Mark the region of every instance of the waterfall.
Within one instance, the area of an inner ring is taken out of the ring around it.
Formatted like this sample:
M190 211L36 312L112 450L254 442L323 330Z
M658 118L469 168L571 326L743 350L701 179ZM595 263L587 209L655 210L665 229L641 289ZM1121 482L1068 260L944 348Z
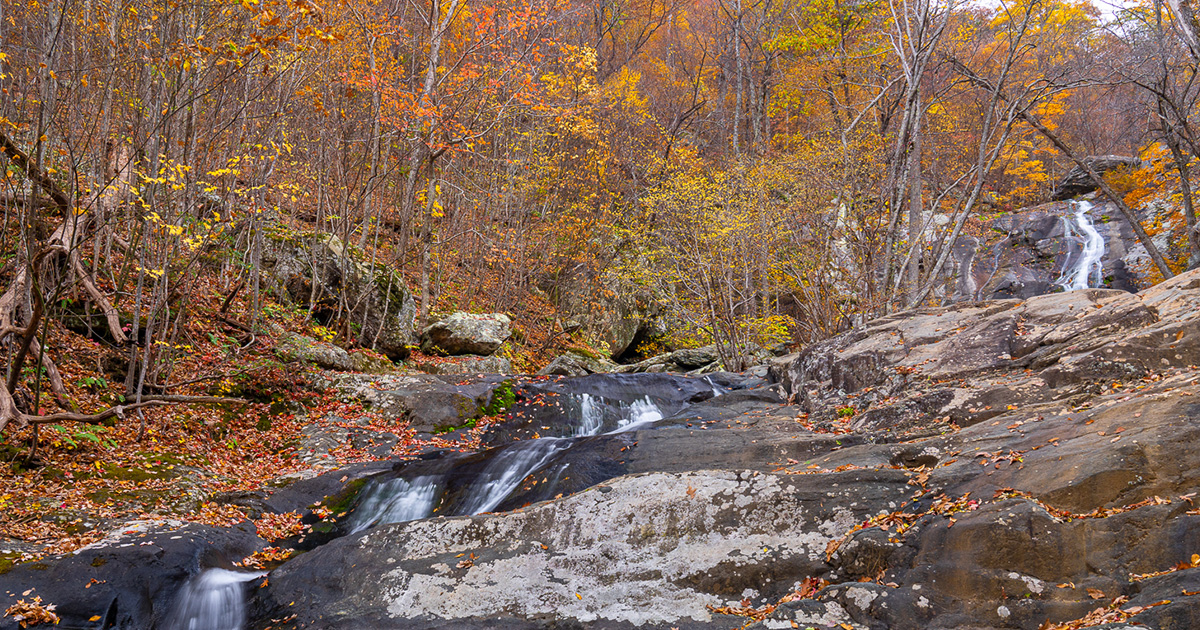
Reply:
M604 411L602 405L590 394L585 393L581 395L581 415L580 424L574 428L574 436L581 437L586 436L590 436L598 434L602 428L604 419Z
M391 479L382 483L373 483L368 486L350 522L351 533L356 533L381 523L396 523L425 518L431 515L439 492L439 476L422 476L411 480L400 478Z
M720 396L725 393L725 390L712 381L711 377L707 376L704 376L703 379L710 387L714 398Z
M1072 217L1063 217L1065 238L1069 248L1062 275L1057 282L1067 290L1078 290L1100 285L1102 281L1102 259L1105 252L1105 242L1103 237L1095 228L1087 213L1092 207L1091 203L1085 201L1076 203L1076 210Z
M244 583L262 576L266 572L246 573L214 568L205 570L187 582L181 591L165 627L171 630L241 630L246 620L246 608Z
M569 446L571 441L564 438L542 438L512 444L497 455L470 486L464 505L459 511L464 514L477 514L493 510L530 474L544 466L555 454Z
M663 415L660 409L648 397L641 400L634 401L629 408L628 417L624 417L618 421L618 428L609 433L619 433L631 430L663 419Z
M603 431L606 419L610 421L609 426L614 427L604 434L610 434L624 432L662 419L664 415L661 409L647 396L629 403L616 403L606 402L601 398L585 393L580 395L580 414L579 423L573 426L571 436L576 437L584 437L598 435ZM717 386L708 380L715 397L721 393Z
M603 434L610 435L638 429L663 419L664 411L648 396L628 402L607 400L603 397L585 393L578 396L578 416L569 417L568 437L546 437L514 442L490 450L485 465L470 472L451 461L447 462L452 468L417 476L411 479L397 478L370 481L361 494L356 507L347 522L350 533L356 533L381 524L397 523L426 518L433 514L435 506L443 502L444 515L470 515L493 511L511 495L528 476L547 468L561 453L586 438ZM725 392L709 378L707 383L715 396ZM561 466L554 475L561 477L567 466Z

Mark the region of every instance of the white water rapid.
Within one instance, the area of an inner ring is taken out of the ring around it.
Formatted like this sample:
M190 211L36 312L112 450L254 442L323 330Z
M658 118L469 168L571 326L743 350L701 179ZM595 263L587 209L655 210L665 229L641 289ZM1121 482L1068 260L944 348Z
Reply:
M1096 229L1087 213L1092 207L1091 203L1084 201L1076 203L1076 211L1072 217L1063 217L1065 238L1068 244L1068 254L1062 275L1058 282L1066 291L1084 289L1100 285L1103 279L1102 272L1102 261L1105 251L1105 242L1103 237Z
M530 474L538 470L550 460L555 454L569 446L571 441L565 438L542 438L515 443L498 454L493 459L469 488L466 500L461 512L465 514L476 514L492 511Z
M246 608L244 583L262 576L265 572L248 573L212 568L203 571L186 583L179 595L173 612L166 626L167 630L241 630L246 620Z
M573 435L577 437L592 436L598 434L602 428L604 417L604 409L602 404L595 398L589 394L585 393L581 395L581 414L580 423L574 427Z
M439 478L435 476L423 476L410 480L399 478L391 479L383 483L371 484L366 491L350 522L351 533L362 531L380 523L396 523L425 518L432 514L439 491Z
M623 414L622 419L618 421L618 428L608 433L620 433L632 430L663 419L663 415L660 409L648 397L634 402L630 405L628 415Z
M580 397L580 406L581 410L579 423L573 426L572 437L583 437L599 435L604 427L606 416L611 419L615 416L616 426L604 434L620 433L664 419L663 411L648 396L630 403L611 404L584 392ZM718 390L713 386L714 394Z
M585 438L635 430L663 419L665 412L648 396L629 402L616 402L585 393L578 396L579 416L571 418L567 437L545 437L514 442L493 451L485 466L463 485L458 485L456 476L464 474L459 470L419 476L411 479L398 478L369 482L348 522L350 533L356 533L377 525L412 521L432 516L440 501L449 500L451 504L443 505L447 515L472 515L493 511L509 497L528 476L550 466L559 454ZM709 380L714 396L724 392ZM561 478L567 466L561 466L553 475Z

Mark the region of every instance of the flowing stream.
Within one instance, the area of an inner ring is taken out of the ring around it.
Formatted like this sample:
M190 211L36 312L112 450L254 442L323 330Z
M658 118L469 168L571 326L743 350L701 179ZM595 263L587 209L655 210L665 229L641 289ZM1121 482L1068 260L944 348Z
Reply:
M480 453L436 453L426 459L406 463L398 472L406 476L383 475L370 479L359 494L355 507L343 524L342 533L354 534L381 524L398 523L427 518L437 513L448 516L481 514L499 509L534 473L543 473L529 482L547 497L566 491L559 486L572 477L566 474L569 468L575 475L588 475L586 462L581 470L562 455L573 448L603 444L604 438L647 427L695 401L723 395L727 390L706 375L701 382L705 385L686 391L677 382L660 382L653 396L641 387L646 383L626 376L609 378L615 384L606 391L604 379L596 387L606 395L579 392L556 395L552 404L543 404L542 410L553 410L550 416L540 418L536 428L560 432L556 437L508 438L512 440ZM164 627L169 630L242 630L247 620L246 583L266 574L209 568L189 580L181 590Z
M1096 229L1088 213L1093 206L1088 201L1076 202L1076 209L1072 217L1063 216L1065 238L1068 244L1068 255L1065 262L1063 273L1058 282L1066 290L1076 290L1099 286L1102 282L1102 261L1105 251L1105 242L1103 237Z
M211 568L203 571L188 582L180 592L173 612L165 627L169 630L241 630L246 621L245 583L265 575L265 572L246 573L217 568Z
M491 449L483 466L474 470L449 462L446 470L438 474L421 474L410 479L396 478L369 481L347 523L351 534L382 524L396 523L430 517L436 512L445 515L473 515L493 511L512 495L525 479L534 473L545 470L564 452L585 439L601 435L613 435L645 427L664 418L663 410L648 396L628 402L612 401L586 392L575 397L565 410L569 421L562 437L545 437L516 441ZM721 394L722 390L710 380L713 396ZM556 469L560 477L566 469L566 463Z

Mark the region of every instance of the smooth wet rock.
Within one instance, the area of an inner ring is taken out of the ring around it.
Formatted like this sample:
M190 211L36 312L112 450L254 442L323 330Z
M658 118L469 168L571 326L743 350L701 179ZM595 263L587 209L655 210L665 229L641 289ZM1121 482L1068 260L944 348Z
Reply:
M189 578L207 567L220 566L232 568L232 563L264 547L266 543L257 537L251 524L230 528L216 528L177 521L146 521L126 523L103 540L66 555L18 565L0 575L0 611L20 600L41 596L43 605L54 604L61 619L60 628L112 628L122 630L153 628L169 615L179 591ZM18 624L10 617L0 617L0 630L17 630Z
M900 500L908 491L899 475L865 476L853 496L807 479L748 472L716 471L676 475L650 474L623 478L555 502L539 504L518 512L488 517L437 519L380 527L361 535L343 538L287 564L272 575L268 588L260 594L262 607L297 614L299 623L319 622L327 628L371 627L428 628L452 623L460 627L497 627L487 618L499 612L526 627L561 627L563 623L608 628L728 627L731 623L705 608L737 603L747 588L776 599L795 585L794 578L818 570L827 545L865 515L865 505Z
M425 328L421 337L421 345L423 350L435 349L450 355L472 354L477 355L492 355L512 333L511 322L508 316L500 313L476 314L456 312L437 321Z

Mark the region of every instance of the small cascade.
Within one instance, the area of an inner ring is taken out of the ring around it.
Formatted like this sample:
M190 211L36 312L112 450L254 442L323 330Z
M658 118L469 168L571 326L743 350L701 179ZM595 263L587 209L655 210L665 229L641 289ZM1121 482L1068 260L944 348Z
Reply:
M402 478L394 478L381 483L371 483L364 492L359 504L350 522L351 533L356 533L381 523L395 523L426 518L432 514L440 489L439 476L422 476L410 480Z
M571 441L563 438L541 438L512 444L497 455L488 465L470 487L462 506L457 512L464 514L477 514L493 510L529 475L543 467L558 452L570 446Z
M349 533L357 533L378 525L418 520L438 514L447 516L470 515L493 511L510 498L531 474L546 472L543 488L557 486L570 464L560 459L561 453L596 436L617 434L639 429L663 419L667 414L657 401L649 396L620 399L585 393L572 395L561 425L564 437L543 437L509 442L478 455L455 456L420 463L412 478L395 477L371 480L361 493L356 506L346 523ZM714 397L725 391L707 376L705 380Z
M581 413L580 423L574 427L573 436L580 437L597 435L603 427L604 419L604 411L603 407L597 399L589 394L585 393L581 395Z
M703 379L710 387L714 398L721 395L727 392L725 389L719 386L708 376L704 376Z
M1102 261L1105 251L1105 242L1103 237L1096 229L1087 212L1093 207L1091 203L1085 201L1076 203L1076 210L1072 217L1063 217L1065 237L1069 248L1062 275L1058 282L1066 291L1084 289L1100 285L1103 279L1102 270Z
M261 577L266 572L246 573L213 568L205 570L187 582L181 591L165 627L169 630L241 630L246 620L245 582Z
M580 416L578 422L570 425L571 437L583 437L624 432L662 419L665 415L660 407L648 396L629 402L615 402L585 393L579 395L580 407ZM714 395L718 395L718 388L709 381L713 388Z
M618 422L618 427L609 433L619 433L632 430L663 419L663 415L660 409L648 397L633 402L628 409L629 413Z

